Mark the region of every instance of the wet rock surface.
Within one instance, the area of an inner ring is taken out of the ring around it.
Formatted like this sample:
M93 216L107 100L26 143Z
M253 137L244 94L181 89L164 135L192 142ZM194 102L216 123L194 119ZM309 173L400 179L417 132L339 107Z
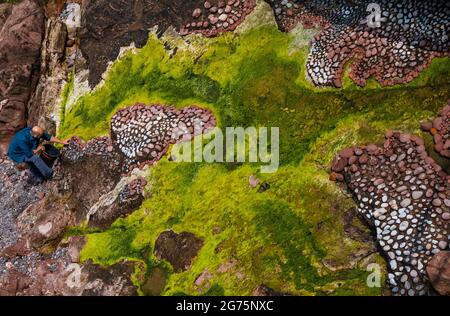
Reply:
M131 2L122 0L100 0L94 1L90 0L83 3L82 25L80 37L82 51L89 64L89 82L92 87L101 82L101 77L107 68L108 62L116 60L121 47L126 47L133 43L137 47L143 47L147 42L149 30L157 25L160 32L164 32L168 27L172 26L183 35L191 33L201 33L207 36L213 36L220 32L234 29L251 10L255 4L255 0L202 1L166 0L162 1L150 0L136 0Z
M170 144L174 144L178 142L191 140L195 136L205 133L214 128L216 124L216 120L214 116L209 110L203 109L193 106L184 108L180 110L170 107L159 105L146 106L142 104L138 104L131 107L119 111L111 118L111 138L115 146L124 156L125 163L123 169L126 174L135 167L140 167L147 164L151 164L161 159L166 153Z
M289 31L299 23L303 23L307 28L320 27L324 30L314 38L307 63L308 76L315 85L341 87L346 64L352 61L350 76L357 85L364 86L370 76L374 76L381 85L386 86L410 82L424 69L428 66L433 58L450 55L450 44L447 32L450 26L450 7L447 1L436 1L432 2L405 0L395 2L389 1L377 1L380 10L378 14L371 11L369 5L372 1L349 2L342 0L304 1L282 0L270 0L280 28L285 31Z
M372 144L342 150L333 160L331 179L345 182L358 205L358 211L373 229L380 249L387 261L390 272L388 277L393 295L424 295L432 292L426 273L426 268L432 257L442 251L449 249L450 191L448 186L450 178L434 160L426 153L423 140L418 136L389 131L386 135L386 140L382 148Z
M35 86L39 70L39 58L44 29L44 12L35 0L25 0L16 5L1 4L0 13L0 58L0 154L6 152L7 145L16 131L24 127L27 121L27 105L30 96Z
M170 230L160 234L155 243L155 248L154 253L157 258L166 260L173 266L174 270L178 272L187 270L203 245L203 241L192 233L186 232L176 233Z
M86 212L78 200L81 194L87 194L88 188L82 188L82 182L73 182L68 170L76 171L76 157L83 156L83 152L74 141L72 147L62 151L71 154L71 166L64 170L66 161L58 165L56 169L63 169L67 179L53 180L39 186L28 186L27 181L29 175L27 171L19 171L8 159L1 159L0 164L1 175L0 180L0 200L1 204L0 237L1 246L0 259L0 295L137 295L136 289L130 278L136 266L132 263L120 263L106 268L90 263L79 263L80 252L85 244L84 238L76 236L63 240L67 228L80 225L86 216ZM132 205L137 208L142 201L141 197L137 199L146 180L138 179L129 183L119 194L120 206ZM101 192L100 188L90 187L94 192L81 201L87 205ZM77 160L86 172L93 171L81 160ZM120 208L114 216L119 217L125 209ZM75 191L73 186L78 186L79 191ZM74 195L66 194L74 190Z
M433 257L429 263L426 270L431 284L436 291L441 295L450 295L450 251L442 251Z

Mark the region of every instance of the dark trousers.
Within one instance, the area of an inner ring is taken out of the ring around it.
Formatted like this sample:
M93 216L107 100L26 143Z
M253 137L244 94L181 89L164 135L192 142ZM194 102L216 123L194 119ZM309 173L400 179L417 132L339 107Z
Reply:
M35 155L33 155L33 156L25 160L25 162L28 166L32 174L41 182L48 179L52 178L53 174L53 170L49 167L47 165L39 156Z

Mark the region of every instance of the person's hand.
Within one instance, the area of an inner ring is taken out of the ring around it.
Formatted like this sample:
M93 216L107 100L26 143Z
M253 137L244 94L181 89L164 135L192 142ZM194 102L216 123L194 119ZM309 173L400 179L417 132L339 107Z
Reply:
M44 150L44 146L42 145L40 145L33 151L35 155L37 155L42 151Z
M67 145L70 143L70 140L64 140L60 142L62 143L60 144Z

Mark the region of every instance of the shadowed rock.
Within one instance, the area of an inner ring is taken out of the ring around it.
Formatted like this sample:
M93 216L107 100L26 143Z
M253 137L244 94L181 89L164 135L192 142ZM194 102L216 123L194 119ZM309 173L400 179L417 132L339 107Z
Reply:
M198 32L210 36L216 35L220 32L234 29L255 5L255 0L232 0L227 2L232 4L228 7L225 1L213 0L209 1L199 0L190 1L180 0L135 0L131 1L119 0L85 0L83 4L82 24L80 37L81 41L81 49L89 64L89 82L92 87L99 83L102 75L107 68L108 62L116 60L121 47L125 47L133 43L138 47L142 47L147 43L149 30L157 25L160 32L164 32L168 27L172 26L183 35L194 32Z
M144 199L144 188L148 182L144 178L140 177L131 181L122 187L122 186L117 187L112 191L101 198L90 210L88 216L88 227L93 227L108 228L117 218L127 216L140 207Z
M203 245L203 240L188 232L182 232L178 234L170 230L160 234L155 243L155 249L154 253L157 258L167 260L173 267L176 272L186 271L191 266L192 262Z

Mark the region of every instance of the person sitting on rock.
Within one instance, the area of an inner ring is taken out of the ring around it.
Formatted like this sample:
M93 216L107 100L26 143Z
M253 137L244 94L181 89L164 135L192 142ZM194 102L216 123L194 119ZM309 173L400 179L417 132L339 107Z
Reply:
M7 155L16 165L20 170L28 167L34 177L30 178L31 184L39 184L53 177L53 170L39 157L39 153L42 151L43 147L40 143L44 140L53 143L59 143L64 145L68 145L68 141L62 141L55 137L53 137L42 128L38 126L31 127L27 127L16 133L9 146Z

